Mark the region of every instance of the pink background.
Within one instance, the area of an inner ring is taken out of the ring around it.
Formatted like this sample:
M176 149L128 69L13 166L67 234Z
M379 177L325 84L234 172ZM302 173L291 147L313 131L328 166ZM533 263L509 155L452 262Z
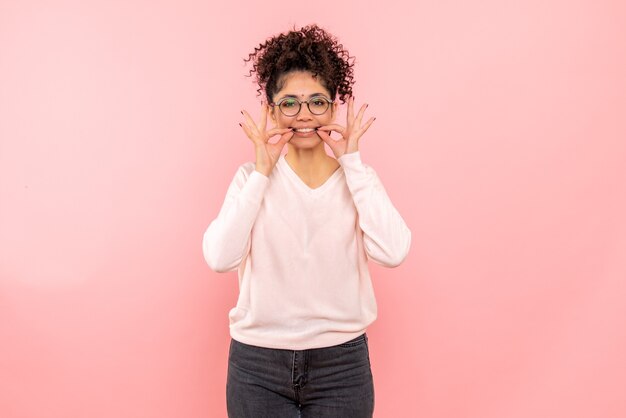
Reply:
M402 266L390 270L371 263L380 317L368 331L376 387L376 417L465 418L577 418L626 416L626 29L626 8L621 1L524 1L288 2L128 1L0 1L0 416L4 418L117 418L224 417L228 335L227 313L237 298L236 272L216 274L203 262L201 234L216 215L237 166L254 158L253 146L238 127L242 107L258 116L260 100L242 59L269 36L314 22L333 32L356 58L355 97L377 120L360 142L363 160L375 168L414 235L411 252Z

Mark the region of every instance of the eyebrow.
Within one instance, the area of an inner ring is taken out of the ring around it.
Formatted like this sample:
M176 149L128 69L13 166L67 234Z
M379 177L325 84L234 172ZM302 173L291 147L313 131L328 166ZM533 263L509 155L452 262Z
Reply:
M299 96L291 94L290 94L282 96L277 100L280 100L286 98L298 98ZM314 93L310 95L309 94L309 98L316 96L322 96L327 97L325 93Z

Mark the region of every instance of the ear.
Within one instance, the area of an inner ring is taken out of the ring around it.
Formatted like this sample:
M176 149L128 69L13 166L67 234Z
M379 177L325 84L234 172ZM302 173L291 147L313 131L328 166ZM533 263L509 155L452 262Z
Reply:
M333 123L336 119L337 114L339 105L337 101L336 100L333 104L332 102L331 115L331 120Z
M274 112L274 106L269 105L269 102L266 102L268 110L267 111L268 115L269 114L271 121L275 124L276 124L276 120Z

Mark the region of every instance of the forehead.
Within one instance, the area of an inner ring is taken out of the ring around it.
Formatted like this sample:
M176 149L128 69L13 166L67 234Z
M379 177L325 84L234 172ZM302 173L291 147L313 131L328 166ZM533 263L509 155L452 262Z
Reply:
M328 91L319 80L319 77L313 77L312 73L306 72L298 71L284 75L283 84L282 88L276 94L276 98L280 98L288 95L291 96L296 96L302 98L306 98L316 94L330 95Z

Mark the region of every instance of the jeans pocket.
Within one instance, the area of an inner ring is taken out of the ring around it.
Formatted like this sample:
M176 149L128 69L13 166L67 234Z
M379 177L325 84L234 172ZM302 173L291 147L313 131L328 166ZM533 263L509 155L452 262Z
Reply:
M359 346L366 343L367 338L365 333L355 338L354 339L338 345L338 347L347 348L349 348Z
M369 349L368 338L366 332L354 339L342 344L339 344L337 347L341 350L346 350L343 352L347 355L357 356L361 361L366 362L371 374L371 362L370 358Z

